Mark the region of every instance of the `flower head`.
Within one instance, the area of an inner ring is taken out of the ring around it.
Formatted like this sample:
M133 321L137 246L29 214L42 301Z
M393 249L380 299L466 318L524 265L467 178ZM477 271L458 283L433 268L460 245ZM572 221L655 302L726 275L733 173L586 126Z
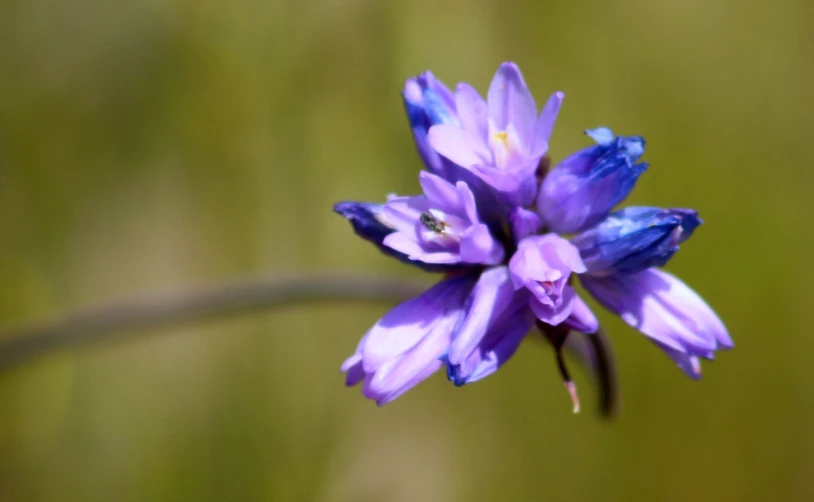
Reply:
M591 227L606 217L612 208L624 200L633 188L638 178L649 166L645 163L634 164L644 152L645 140L639 136L617 137L606 127L585 131L598 144L575 153L563 160L547 174L541 186L537 202L538 211L549 228L560 233L572 233Z
M428 271L446 274L433 288L391 310L365 334L354 353L342 366L348 386L361 383L364 395L384 405L446 365L447 378L460 387L491 375L508 362L530 330L536 326L555 349L558 369L578 411L576 388L567 371L562 350L573 330L596 337L598 320L572 286L576 278L597 301L647 337L692 378L700 377L700 361L734 345L723 324L705 302L680 280L660 270L701 222L694 210L631 207L610 213L630 192L647 165L637 162L645 150L643 137L616 137L606 127L587 131L598 144L569 156L548 172L540 167L564 95L555 92L538 116L535 103L517 66L506 62L497 71L485 101L469 84L459 84L453 93L429 72L406 81L403 96L415 140L427 169L418 175L423 194L403 197L392 196L383 204L352 202L339 203L333 209L351 222L356 233L390 255ZM559 234L574 234L569 240Z

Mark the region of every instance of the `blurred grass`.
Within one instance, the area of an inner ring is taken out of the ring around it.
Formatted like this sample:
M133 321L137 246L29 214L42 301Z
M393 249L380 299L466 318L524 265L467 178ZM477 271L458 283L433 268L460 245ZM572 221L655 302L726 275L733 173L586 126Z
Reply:
M54 355L0 376L0 500L313 500L340 501L463 500L805 500L813 498L814 385L808 255L814 240L806 229L813 211L810 133L814 124L814 4L808 1L520 2L373 2L368 0L144 2L9 0L0 9L0 326L12 326L125 296L178 289L252 274L342 269L398 275L420 274L380 256L329 211L337 199L380 200L389 192L414 193L420 164L412 146L398 92L404 78L429 68L447 82L470 81L483 92L500 60L516 60L538 99L560 88L568 96L551 144L555 160L587 143L581 130L600 125L647 137L650 167L630 203L696 207L707 222L669 266L714 305L736 338L736 350L705 366L705 379L691 383L645 340L611 316L602 317L614 343L624 404L618 422L604 425L588 414L572 416L549 352L530 342L499 375L459 390L438 377L380 410L344 386L337 367L384 308L372 306L308 308L162 332L135 342ZM584 398L591 397L586 374L577 374Z

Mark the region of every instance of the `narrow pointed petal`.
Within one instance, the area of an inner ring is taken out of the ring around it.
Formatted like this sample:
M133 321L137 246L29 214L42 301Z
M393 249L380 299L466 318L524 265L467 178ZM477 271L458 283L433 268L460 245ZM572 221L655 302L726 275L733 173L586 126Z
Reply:
M443 250L444 249L429 251L424 248L414 239L403 233L398 232L389 235L383 240L383 245L405 255L410 260L427 264L436 264L451 265L463 263L460 253Z
M433 209L438 209L447 212L454 212L459 204L459 194L458 190L455 186L439 176L422 170L419 174L419 182L425 195Z
M536 120L537 110L535 101L524 80L522 74L516 64L508 62L501 65L495 75L490 85L487 97L489 116L495 123L498 128L505 131L510 124L514 125L521 142L526 145L531 145L534 139L534 125Z
M482 273L468 301L468 306L465 319L459 328L451 345L448 355L448 360L453 365L462 363L480 343L487 331L491 323L496 321L512 303L515 298L515 293L506 267L493 267Z
M550 96L539 116L536 121L535 126L534 143L532 151L534 155L544 155L548 149L550 138L564 98L564 92L557 91Z
M458 195L458 203L456 207L463 208L462 215L465 215L468 219L469 223L475 223L480 221L480 219L474 194L465 181L458 181L456 184L456 188Z
M488 125L488 113L487 104L476 90L471 86L462 82L456 87L455 100L459 115L462 128L466 129L474 133L485 142L487 135Z

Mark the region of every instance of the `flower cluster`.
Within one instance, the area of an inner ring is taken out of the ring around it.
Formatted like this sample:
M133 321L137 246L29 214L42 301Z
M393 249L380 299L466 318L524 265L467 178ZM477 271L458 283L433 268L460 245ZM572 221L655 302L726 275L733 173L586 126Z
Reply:
M699 358L712 359L714 351L734 346L725 327L704 301L680 280L661 269L701 222L695 210L630 207L611 212L627 196L648 165L639 161L646 147L643 137L614 135L609 128L596 128L585 132L596 144L572 154L549 170L547 153L550 137L565 94L553 93L540 112L516 64L504 62L496 72L484 100L472 86L461 83L452 91L428 72L407 80L402 94L416 145L427 169L418 175L423 194L415 196L390 196L385 204L346 202L335 205L335 211L350 221L356 233L389 255L426 270L443 274L442 279L425 293L394 308L372 327L342 366L349 387L361 382L364 395L381 405L391 401L444 366L454 385L469 384L493 373L510 359L526 335L535 325L554 343L564 379L578 410L575 389L561 360L560 347L571 330L591 335L598 330L598 320L571 286L574 276L598 302L650 339L691 378L700 378Z

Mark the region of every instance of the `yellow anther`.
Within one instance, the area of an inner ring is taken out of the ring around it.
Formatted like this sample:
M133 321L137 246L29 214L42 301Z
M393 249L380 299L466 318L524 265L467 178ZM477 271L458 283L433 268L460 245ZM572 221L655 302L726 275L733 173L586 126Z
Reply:
M509 149L508 140L508 136L507 132L503 131L493 133L493 137L496 142L502 142L504 147L508 150Z

